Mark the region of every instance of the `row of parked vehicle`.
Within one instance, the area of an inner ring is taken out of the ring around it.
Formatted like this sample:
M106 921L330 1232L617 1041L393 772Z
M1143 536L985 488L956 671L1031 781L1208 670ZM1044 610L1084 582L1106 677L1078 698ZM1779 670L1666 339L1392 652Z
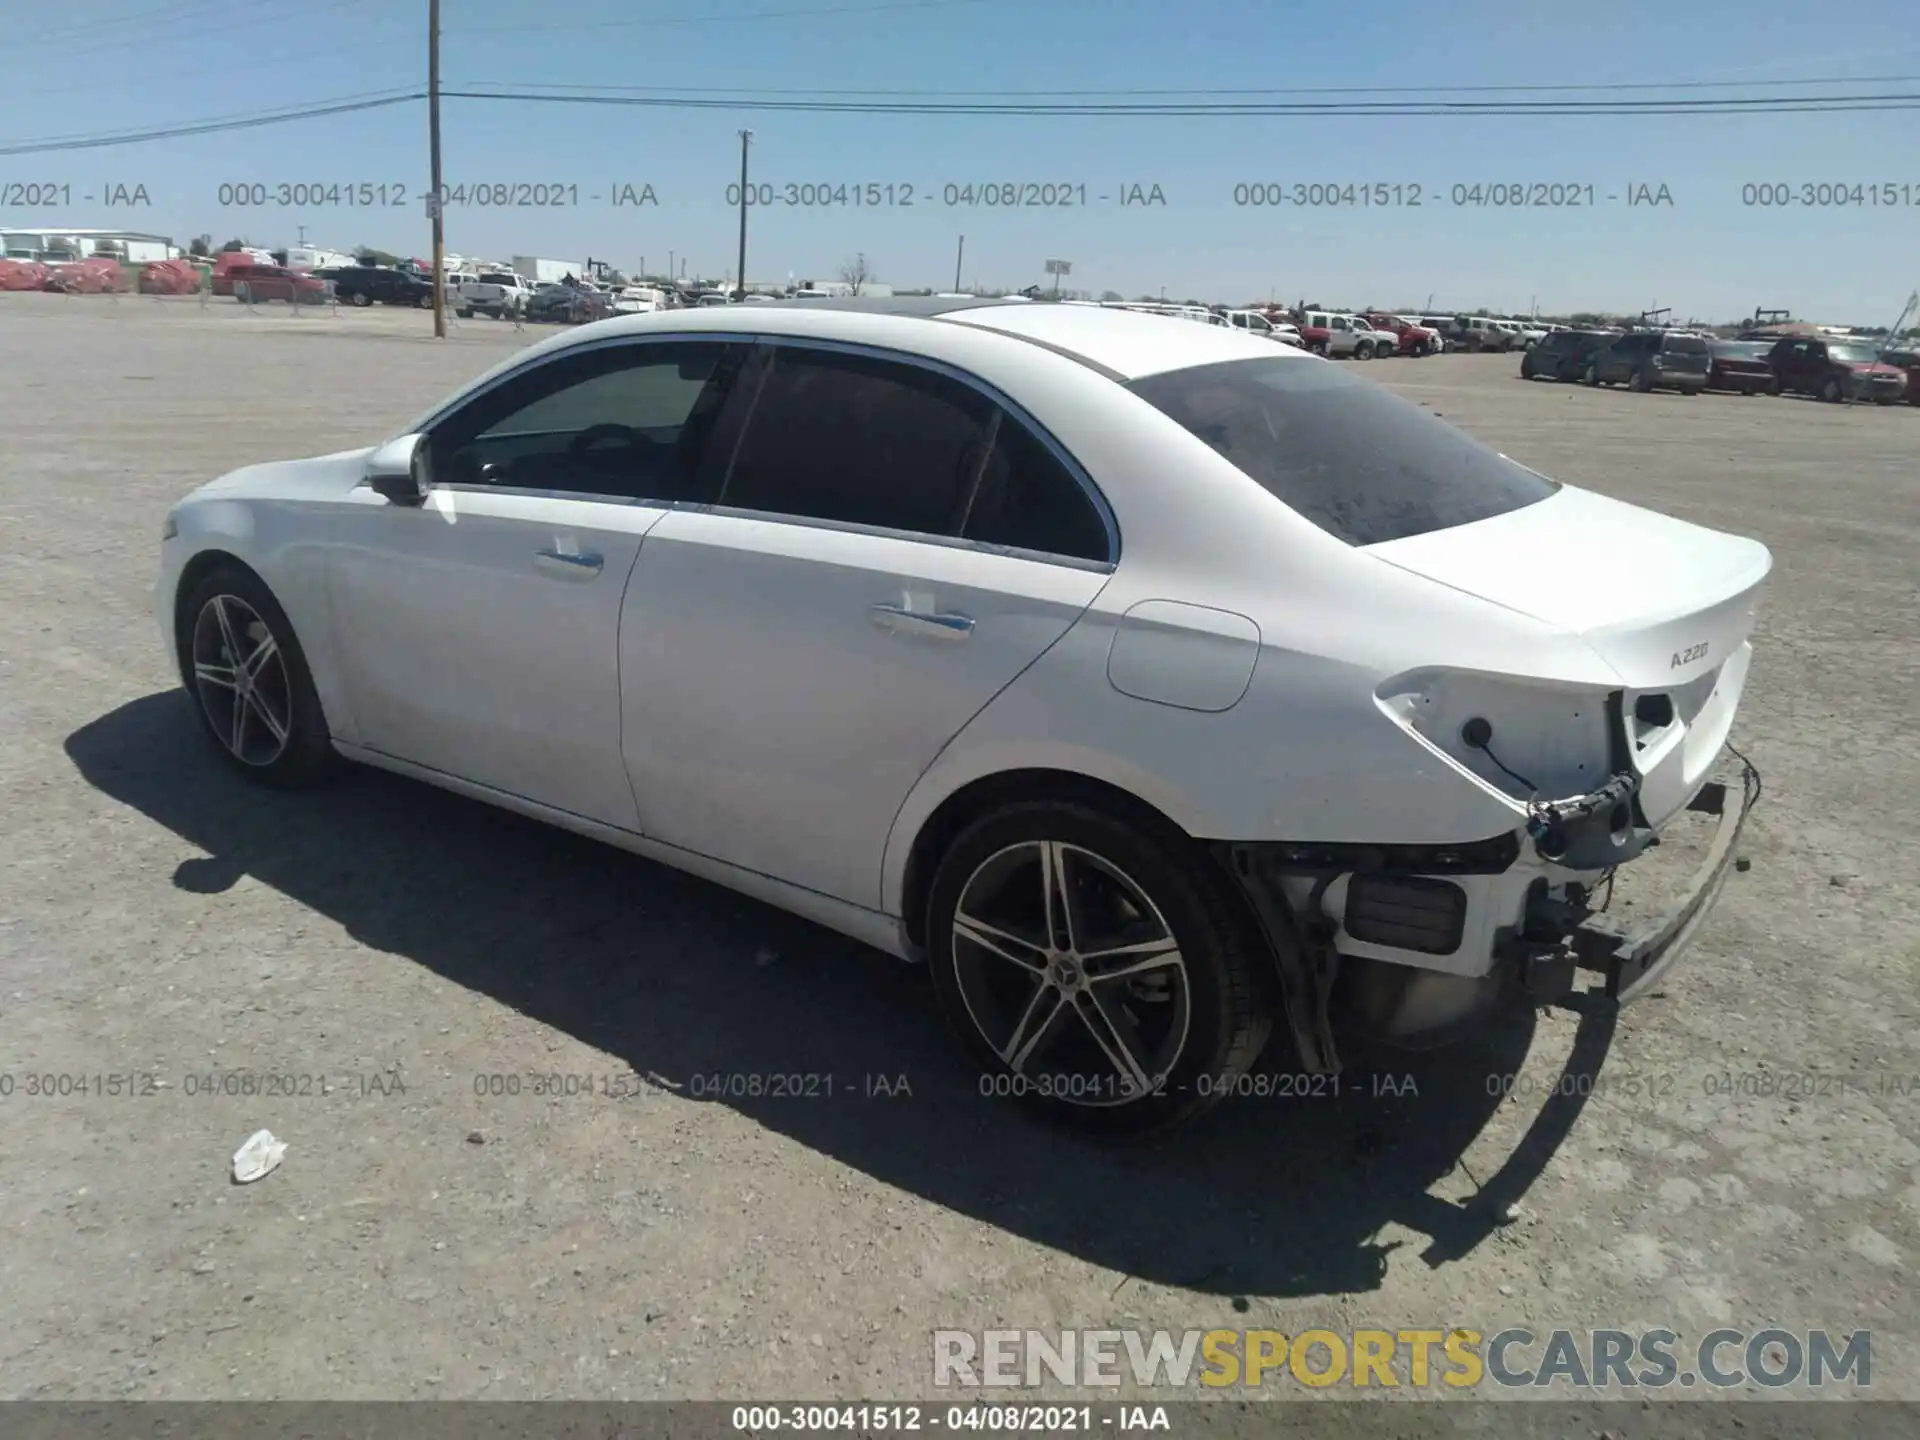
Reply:
M1673 330L1566 330L1554 331L1526 352L1519 371L1523 379L1585 383L1593 387L1619 384L1639 393L1667 389L1691 396L1710 390L1741 394L1805 394L1830 402L1920 403L1920 351L1879 349L1871 343L1823 336L1747 334L1731 339Z

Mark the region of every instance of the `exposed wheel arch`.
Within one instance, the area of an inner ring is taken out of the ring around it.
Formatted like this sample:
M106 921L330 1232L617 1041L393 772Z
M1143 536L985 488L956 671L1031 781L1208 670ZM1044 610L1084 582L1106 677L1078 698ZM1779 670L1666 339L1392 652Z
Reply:
M186 602L207 574L217 569L234 568L251 576L271 592L273 587L255 569L233 553L216 548L199 551L183 566L172 601L173 631L175 646L176 667L183 670L183 683L191 683L184 671L182 648L185 630L192 618L186 614Z
M923 822L909 850L902 887L902 920L907 937L915 947L924 948L926 941L927 902L939 860L953 839L978 817L1003 804L1032 800L1073 801L1105 810L1165 839L1188 845L1198 842L1164 812L1118 785L1076 772L1043 768L1031 768L998 772L975 779L949 794Z

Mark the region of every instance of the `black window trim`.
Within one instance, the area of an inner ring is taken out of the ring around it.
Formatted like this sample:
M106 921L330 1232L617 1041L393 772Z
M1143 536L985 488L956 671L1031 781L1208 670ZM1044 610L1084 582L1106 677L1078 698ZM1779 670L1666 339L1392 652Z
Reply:
M757 348L809 350L911 366L956 382L974 391L1027 429L1065 470L1093 505L1107 537L1108 558L1103 561L986 542L955 535L945 535L702 502L684 502L677 508L802 527L833 530L1031 560L1101 573L1112 573L1121 557L1120 531L1110 506L1081 464L1024 408L984 380L949 363L913 352L870 344L819 337L764 334L754 338ZM750 412L741 422L735 451L753 417ZM735 459L730 455L719 492L722 496Z
M423 445L430 445L433 432L453 416L509 382L515 382L547 366L584 353L621 348L641 349L666 344L684 344L711 340L722 348L729 344L753 345L755 337L678 331L672 335L620 336L561 348L529 364L508 370L478 389L445 406L428 421L412 432L421 436ZM663 510L703 508L697 502L671 501L597 492L436 481L429 472L427 488L459 493L508 495L525 498L584 501L590 503Z

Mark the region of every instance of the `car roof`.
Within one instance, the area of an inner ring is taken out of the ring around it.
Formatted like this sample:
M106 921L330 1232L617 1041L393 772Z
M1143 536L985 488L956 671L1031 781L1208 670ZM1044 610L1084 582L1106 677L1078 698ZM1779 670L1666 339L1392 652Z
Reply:
M1027 302L986 297L955 298L916 296L784 300L750 307L731 305L617 317L586 326L549 344L589 343L623 333L702 332L790 335L912 349L922 327L958 324L993 331L1078 361L1114 379L1126 381L1174 370L1241 359L1295 359L1307 364L1312 357L1273 344L1270 340L1229 326L1202 324L1187 318L1106 307Z

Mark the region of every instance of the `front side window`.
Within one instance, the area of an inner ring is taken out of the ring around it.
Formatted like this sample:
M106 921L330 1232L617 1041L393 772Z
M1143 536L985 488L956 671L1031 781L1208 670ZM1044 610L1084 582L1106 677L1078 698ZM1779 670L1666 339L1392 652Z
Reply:
M667 502L696 499L703 445L741 350L718 342L669 342L593 348L537 365L479 397L434 428L429 442L432 477L435 484L483 485Z
M1415 405L1338 367L1282 357L1208 364L1147 377L1128 386L1313 524L1354 546L1364 546L1457 526L1505 513L1549 497L1558 484L1518 465Z
M923 368L871 357L772 345L764 351L764 368L748 383L758 387L716 504L797 517L942 536L954 535L987 451L993 407L986 397L955 380Z

